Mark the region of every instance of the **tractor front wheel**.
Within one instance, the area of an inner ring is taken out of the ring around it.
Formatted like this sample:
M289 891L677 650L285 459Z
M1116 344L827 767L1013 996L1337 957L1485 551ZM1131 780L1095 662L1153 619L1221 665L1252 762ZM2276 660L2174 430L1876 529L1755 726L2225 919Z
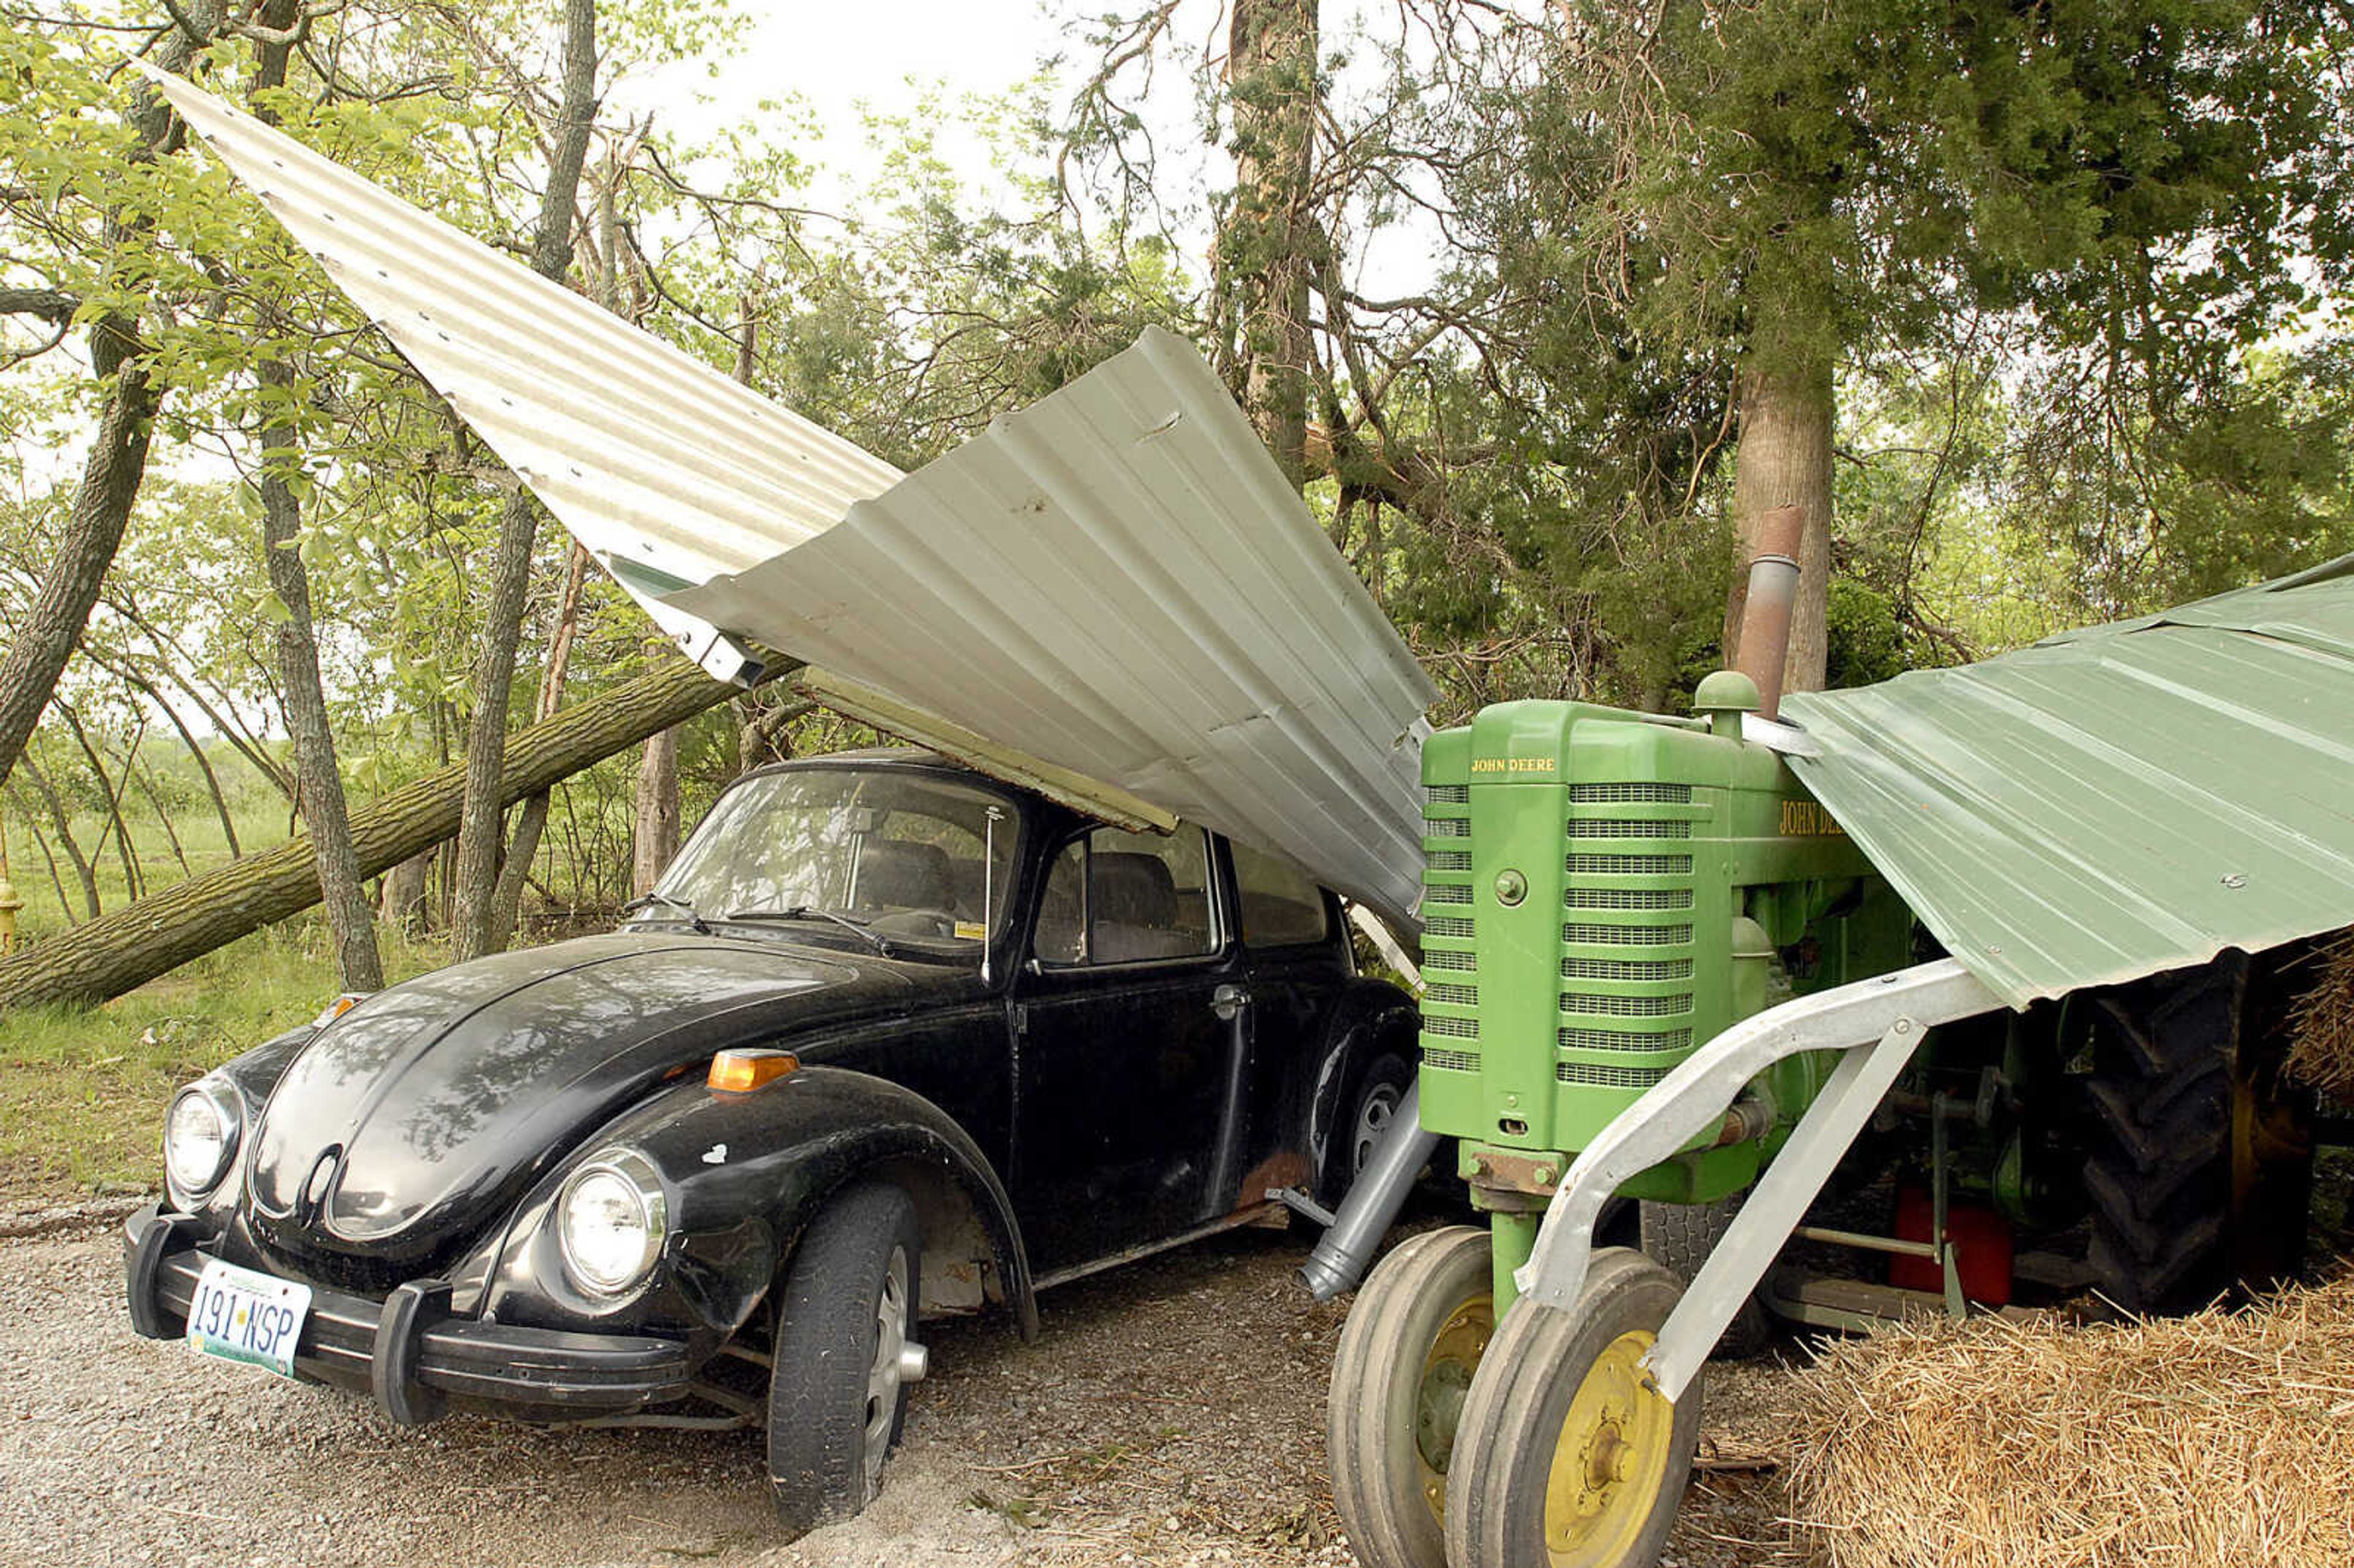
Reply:
M1328 1441L1335 1504L1358 1560L1366 1568L1447 1568L1444 1515L1447 1480L1459 1417L1479 1362L1494 1332L1489 1233L1459 1225L1416 1235L1393 1251L1361 1287L1340 1340L1329 1393Z
M1649 1568L1657 1562L1672 1526L1696 1445L1702 1397L1699 1377L1672 1403L1659 1393L1641 1361L1682 1291L1675 1276L1636 1251L1610 1247L1597 1251L1577 1308L1565 1313L1522 1302L1509 1312L1475 1379L1456 1441L1446 1518L1447 1556L1454 1568Z

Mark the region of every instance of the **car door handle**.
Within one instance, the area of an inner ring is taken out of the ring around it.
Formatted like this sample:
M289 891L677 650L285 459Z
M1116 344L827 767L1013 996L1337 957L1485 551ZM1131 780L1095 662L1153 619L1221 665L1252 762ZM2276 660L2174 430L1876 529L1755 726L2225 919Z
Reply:
M1228 983L1218 986L1211 995L1211 1008L1220 1021L1231 1021L1248 1004L1249 995L1246 988L1240 985Z

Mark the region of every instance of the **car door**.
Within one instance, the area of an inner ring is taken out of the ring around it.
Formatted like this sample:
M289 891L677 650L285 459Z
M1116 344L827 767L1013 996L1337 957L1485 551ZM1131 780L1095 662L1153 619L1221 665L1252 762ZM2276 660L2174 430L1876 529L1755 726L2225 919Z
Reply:
M1015 986L1017 1111L1013 1193L1036 1269L1049 1275L1182 1234L1204 1219L1236 1030L1248 1024L1218 993L1239 980L1239 961L1204 832L1187 825L1168 836L1100 828L1075 835L1053 855L1035 920L1031 952Z

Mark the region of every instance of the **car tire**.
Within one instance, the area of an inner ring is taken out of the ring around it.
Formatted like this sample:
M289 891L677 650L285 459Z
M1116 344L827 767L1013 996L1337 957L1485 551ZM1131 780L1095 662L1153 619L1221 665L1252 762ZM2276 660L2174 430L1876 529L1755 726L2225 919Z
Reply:
M1347 1194L1382 1133L1385 1131L1414 1082L1415 1068L1399 1054L1384 1050L1361 1068L1343 1102L1343 1114L1334 1127L1324 1161L1321 1199L1329 1205L1337 1205Z
M913 1202L900 1188L880 1183L855 1186L829 1202L804 1232L779 1277L768 1414L768 1467L778 1516L789 1540L862 1511L879 1489L884 1460L898 1437L906 1403L904 1351L911 1347L920 1272L920 1233Z

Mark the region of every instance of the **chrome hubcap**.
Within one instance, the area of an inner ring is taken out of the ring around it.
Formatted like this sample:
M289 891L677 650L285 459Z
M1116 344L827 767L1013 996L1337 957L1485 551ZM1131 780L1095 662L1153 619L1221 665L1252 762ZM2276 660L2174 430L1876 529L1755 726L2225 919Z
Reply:
M1362 1172L1394 1118L1402 1097L1395 1086L1384 1084L1372 1090L1361 1103L1352 1139L1352 1174Z
M894 1246L878 1295L875 1351L867 1379L864 1462L866 1499L876 1496L903 1387L909 1361L907 1352L913 1349L920 1370L923 1348L910 1345L907 1340L910 1296L907 1256L904 1248Z

